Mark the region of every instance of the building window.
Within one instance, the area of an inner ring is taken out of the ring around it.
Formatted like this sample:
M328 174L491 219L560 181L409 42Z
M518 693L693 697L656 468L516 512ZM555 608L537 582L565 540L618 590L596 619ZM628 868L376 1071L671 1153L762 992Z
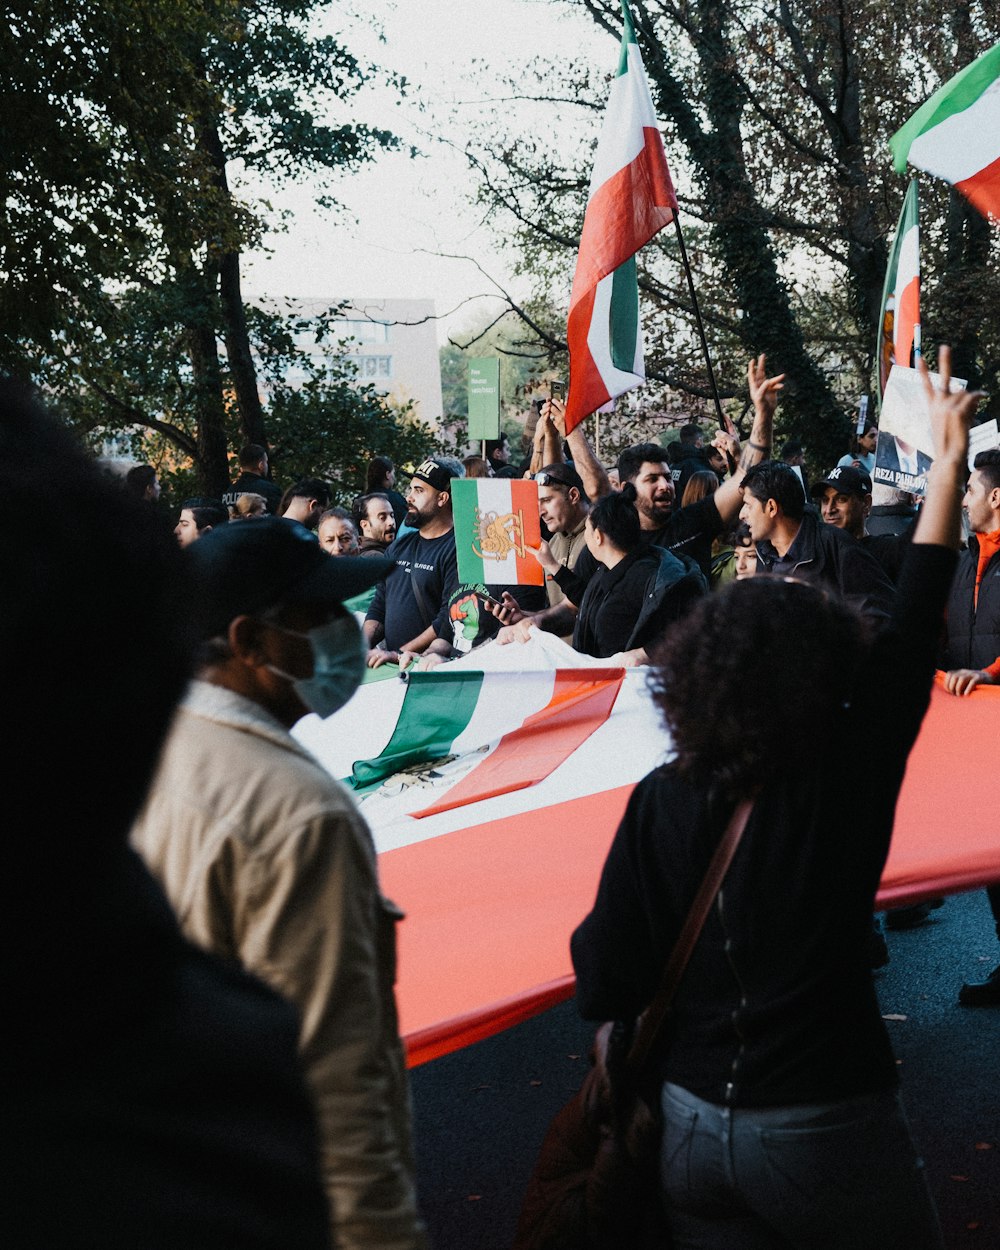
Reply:
M389 326L385 323L366 320L355 320L351 319L339 323L343 328L344 336L351 338L362 344L369 345L386 344L389 340Z

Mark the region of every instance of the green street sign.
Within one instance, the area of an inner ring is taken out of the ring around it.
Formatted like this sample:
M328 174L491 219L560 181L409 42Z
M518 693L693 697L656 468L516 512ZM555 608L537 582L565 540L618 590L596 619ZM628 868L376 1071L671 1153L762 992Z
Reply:
M468 397L469 440L498 439L500 432L500 361L498 357L473 359L469 360Z

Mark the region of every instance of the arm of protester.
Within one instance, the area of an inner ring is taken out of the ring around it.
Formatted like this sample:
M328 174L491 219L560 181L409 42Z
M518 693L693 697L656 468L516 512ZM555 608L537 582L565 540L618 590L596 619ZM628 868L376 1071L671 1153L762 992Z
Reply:
M438 636L433 624L415 638L404 644L397 650L390 650L378 647L373 648L369 653L367 661L368 667L376 668L386 663L399 663L402 669L406 667L402 660L404 653L422 654Z
M951 361L949 345L939 348L938 361L941 389L935 390L922 357L917 365L927 399L936 453L928 474L926 495L913 530L913 545L936 545L958 549L961 541L961 500L968 474L968 432L971 419L983 393L963 391L949 393Z
M988 669L984 670L959 669L946 672L944 676L944 688L950 693L957 696L969 695L978 685L988 685L995 684L995 678Z
M384 626L381 620L376 620L369 617L364 622L362 627L364 636L370 648L374 648L384 635Z
M608 658L607 663L612 666L620 666L626 668L645 666L650 664L650 658L645 648L639 647L626 651L620 652Z
M574 465L584 485L585 492L589 500L594 503L611 493L612 487L607 472L597 458L581 422L567 435L565 431L565 406L558 400L550 399L542 411L549 411L559 439L567 443ZM563 460L561 449L557 460Z
M507 591L503 591L501 601L488 599L483 602L485 611L496 617L504 626L515 624L525 619L529 614L523 611L512 594Z
M402 672L411 665L418 671L426 671L448 661L452 656L453 647L447 639L437 637L421 655L408 652L402 652L400 660L400 668Z
M537 548L527 547L525 548L539 564L546 573L553 577L563 566L552 554L548 542L542 538Z
M537 421L533 437L532 452L529 467L529 474L532 476L543 468L547 463L561 462L563 458L560 449L555 461L546 460L546 452L548 431L551 427L551 418L545 413L544 407Z
M762 353L758 358L749 362L747 372L749 393L754 407L754 419L749 439L742 449L734 436L721 432L713 444L728 454L737 464L737 469L715 492L714 499L720 515L727 526L735 520L742 505L742 481L748 469L765 460L771 455L773 436L773 424L779 393L784 385L784 374L768 377L766 371L766 357Z
M506 645L514 642L525 643L530 639L534 618L526 618L515 624L502 627L498 632L494 640L498 645Z

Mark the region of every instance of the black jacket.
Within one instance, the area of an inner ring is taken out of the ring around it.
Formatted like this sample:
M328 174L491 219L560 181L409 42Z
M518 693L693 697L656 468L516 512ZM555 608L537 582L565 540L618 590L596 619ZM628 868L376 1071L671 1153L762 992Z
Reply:
M974 588L979 556L978 538L970 535L968 550L962 554L949 597L946 627L946 643L941 665L948 670L961 668L984 669L1000 657L1000 553L995 554L987 566L980 586L978 603L974 603Z
M770 541L763 539L756 544L759 565L763 571L815 582L834 589L868 620L881 625L889 620L893 597L893 586L875 559L849 534L837 527L823 523L815 509L806 509L799 531L784 558L780 558Z
M855 676L853 697L835 724L817 727L814 764L802 774L781 776L760 793L737 854L674 1001L674 1028L659 1056L659 1075L716 1104L751 1107L833 1101L894 1086L898 1075L872 982L868 953L874 897L888 851L895 807L907 760L929 700L937 638L954 566L954 552L920 544L908 553L890 626L877 634ZM635 789L604 866L593 910L574 933L571 944L580 1012L588 1019L630 1019L652 1000L668 954L731 812L681 778L669 764L650 773ZM847 775L853 777L849 805L836 801ZM858 742L866 742L866 768L856 769Z
M586 587L576 624L573 645L579 651L598 657L607 657L615 653L655 642L670 622L679 618L707 589L706 580L695 563L654 546L645 546L628 555L611 570L601 566Z

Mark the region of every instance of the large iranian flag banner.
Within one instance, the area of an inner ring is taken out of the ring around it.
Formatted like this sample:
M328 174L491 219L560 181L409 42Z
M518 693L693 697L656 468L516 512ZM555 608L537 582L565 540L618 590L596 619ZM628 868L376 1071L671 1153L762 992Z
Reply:
M496 586L515 585L544 585L544 571L527 548L538 548L541 538L537 483L532 480L498 478L456 479L452 484L452 500L459 578L464 583Z
M1000 219L1000 47L999 43L952 78L931 97L890 140L896 171L902 173L907 163L950 182L984 215Z
M624 25L617 75L613 81L594 166L572 289L567 331L570 355L570 380L566 411L567 432L611 400L645 381L635 255L657 232L674 219L677 203L628 6L622 1Z

